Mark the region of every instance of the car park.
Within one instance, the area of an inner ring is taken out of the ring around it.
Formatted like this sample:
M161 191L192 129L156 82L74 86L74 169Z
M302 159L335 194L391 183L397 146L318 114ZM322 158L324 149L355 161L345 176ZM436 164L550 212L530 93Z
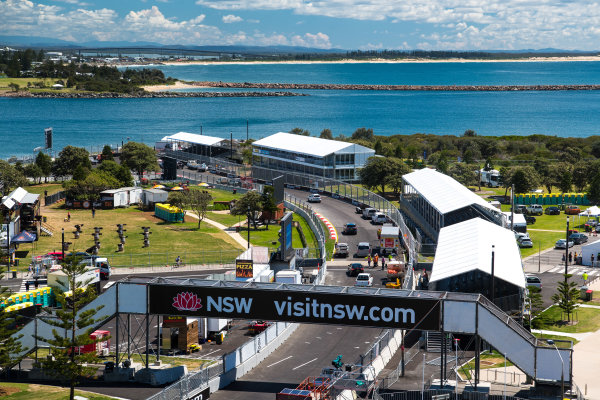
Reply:
M535 224L536 220L535 216L525 215L526 224L529 225Z
M578 215L581 211L580 207L579 207L575 205L567 205L565 209L565 214L570 215Z
M362 287L368 287L372 286L373 282L373 276L369 273L359 273L357 277L355 282L355 286Z
M357 276L362 273L364 272L364 267L362 264L358 263L351 263L348 267L347 271L347 275L351 277L353 276Z
M342 233L342 234L349 235L356 235L357 233L357 225L354 223L346 223L343 228Z
M571 242L572 240L575 245L576 245L588 242L588 238L585 234L581 233L573 233L568 237Z
M334 257L348 257L349 253L349 248L347 243L336 243L334 251Z
M542 283L539 277L535 275L529 274L527 274L525 275L526 279L526 286L532 286L540 289L541 291L542 287Z
M554 206L550 206L545 209L544 212L547 215L560 215L560 210L559 208Z
M321 201L321 197L320 195L316 193L313 193L308 196L308 202L311 203L320 203Z
M566 239L559 239L555 244L555 249L566 249L567 243ZM574 246L574 242L571 240L569 240L568 243L568 247L571 248Z

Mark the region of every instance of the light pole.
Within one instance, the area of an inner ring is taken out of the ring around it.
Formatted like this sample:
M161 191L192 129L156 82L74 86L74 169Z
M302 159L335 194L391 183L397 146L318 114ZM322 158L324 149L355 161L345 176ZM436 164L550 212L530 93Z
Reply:
M565 390L564 389L564 361L560 352L555 344L554 340L549 339L545 341L554 347L557 352L559 357L561 361L561 399L562 397L563 399Z
M62 229L61 252L62 258L63 263L64 262L65 256L65 248L64 231L64 226Z
M458 344L460 339L456 338L454 338L455 346L455 394L457 394L458 390Z
M422 374L422 386L421 399L423 400L424 394L424 379L425 371L426 357L426 353L423 354ZM442 384L443 386L443 383Z
M491 277L490 288L490 298L492 302L493 303L495 299L495 284L494 280L495 276L495 245L492 245L491 266Z
M250 213L251 211L250 206L248 206L247 211L247 226L248 224L247 231L247 237L248 235L247 244L247 248L251 247L250 246Z
M504 382L503 395L503 399L506 400L506 388L507 370L507 364L506 353L504 353Z
M565 261L565 268L564 272L565 276L564 275L565 284L567 283L568 265L569 244L569 217L567 217L566 222L566 232Z

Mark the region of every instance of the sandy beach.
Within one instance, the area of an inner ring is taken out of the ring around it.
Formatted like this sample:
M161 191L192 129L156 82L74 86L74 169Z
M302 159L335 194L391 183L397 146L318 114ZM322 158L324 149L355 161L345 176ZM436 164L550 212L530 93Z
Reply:
M145 91L152 92L157 92L168 91L172 90L183 89L198 88L199 86L188 84L185 83L180 81L176 81L175 84L171 85L154 85L142 86L142 87Z
M383 59L361 60L348 59L329 61L230 61L226 62L220 61L175 61L161 62L160 65L228 65L226 64L239 65L268 64L341 64L364 63L386 63L390 64L399 63L483 63L506 62L567 62L580 61L596 62L600 61L600 56L567 56L563 57L534 57L523 59L496 59L492 60L486 59L463 59L457 58L433 60L434 59Z

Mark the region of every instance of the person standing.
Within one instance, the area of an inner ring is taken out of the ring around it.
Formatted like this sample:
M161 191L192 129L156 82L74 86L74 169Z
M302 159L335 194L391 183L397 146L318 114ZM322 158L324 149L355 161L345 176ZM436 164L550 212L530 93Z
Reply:
M592 252L591 257L591 266L594 267L594 255Z
M92 205L92 217L95 218L95 211L96 213L95 207L96 206Z
M368 264L368 268L371 268L371 264L372 260L371 255L368 255L367 260Z
M572 262L572 252L569 252L568 261L570 265Z
M69 223L71 219L71 215L69 210L68 212L67 220Z
M381 269L382 271L385 270L385 257L382 257L381 262Z
M585 272L582 274L583 282L584 286L587 285L588 276L587 272Z

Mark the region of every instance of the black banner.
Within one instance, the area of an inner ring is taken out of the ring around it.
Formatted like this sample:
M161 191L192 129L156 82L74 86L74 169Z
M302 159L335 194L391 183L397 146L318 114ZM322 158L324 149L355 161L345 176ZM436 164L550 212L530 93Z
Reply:
M236 262L236 278L253 278L253 261L251 260L241 260L237 259Z
M279 290L251 289L242 288L156 285L150 284L150 313L154 314L248 319L361 326L433 330L440 330L440 300L377 295L343 294Z

